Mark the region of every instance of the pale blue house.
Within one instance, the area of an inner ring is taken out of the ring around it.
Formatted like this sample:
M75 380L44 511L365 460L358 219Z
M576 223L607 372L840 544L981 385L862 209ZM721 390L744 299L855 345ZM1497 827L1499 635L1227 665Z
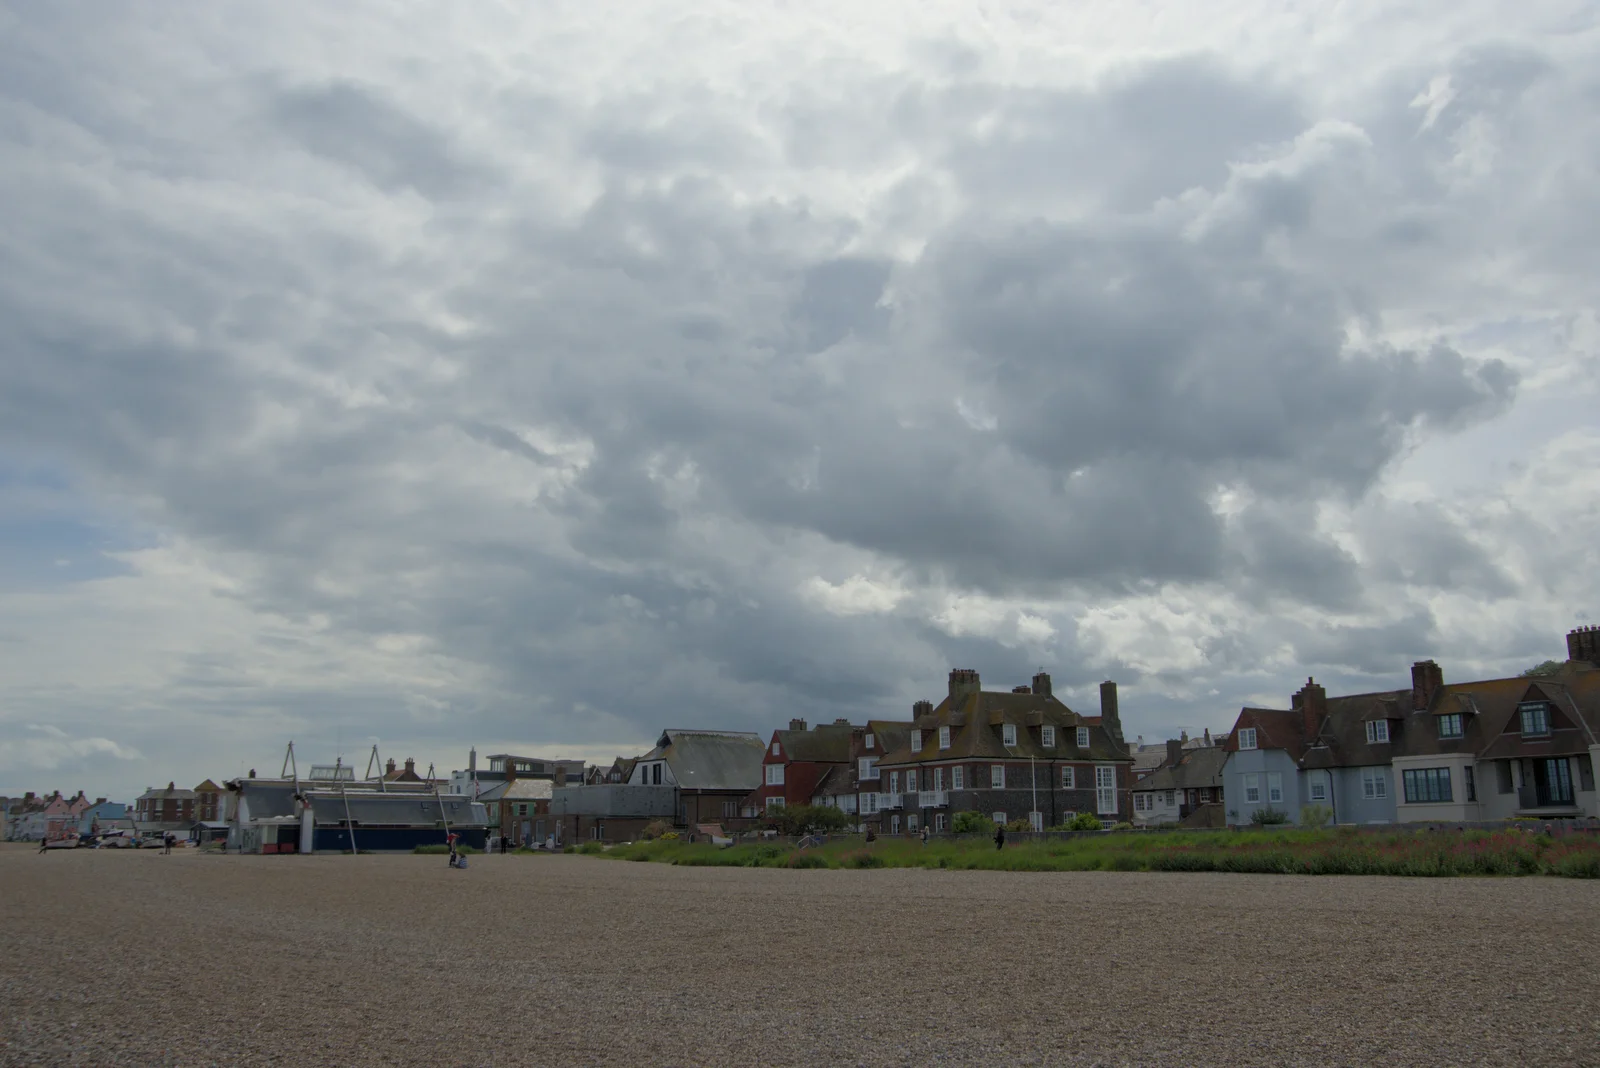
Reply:
M127 805L108 801L104 798L99 798L80 815L77 827L80 834L87 834L96 830L103 831L111 829L116 821L126 820L127 814Z
M1388 740L1410 706L1411 690L1328 698L1323 687L1310 680L1292 699L1290 710L1243 708L1224 747L1229 752L1223 771L1226 822L1231 826L1250 826L1257 812L1271 810L1298 824L1303 807L1315 804L1330 809L1335 824L1394 823L1396 810Z

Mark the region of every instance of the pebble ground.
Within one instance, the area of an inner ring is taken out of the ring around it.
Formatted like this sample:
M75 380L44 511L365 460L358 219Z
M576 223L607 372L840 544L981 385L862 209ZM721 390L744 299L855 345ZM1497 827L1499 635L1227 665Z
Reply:
M0 847L0 1065L1369 1065L1600 1065L1600 883L1550 879L1364 879L1182 874L696 869L578 857L475 856L468 871L451 871L440 856L251 857L82 850L49 854Z

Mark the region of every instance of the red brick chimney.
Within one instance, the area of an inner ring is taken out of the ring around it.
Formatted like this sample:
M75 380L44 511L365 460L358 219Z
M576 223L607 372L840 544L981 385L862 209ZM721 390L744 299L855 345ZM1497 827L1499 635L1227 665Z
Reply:
M1591 625L1577 628L1569 632L1567 636L1568 660L1573 661L1584 661L1600 666L1600 627Z
M391 756L386 763L386 775L394 775L397 769L396 761Z
M1442 669L1432 660L1414 662L1412 670L1413 686L1413 710L1424 711L1430 708L1435 697L1442 688Z
M1327 713L1325 688L1315 683L1313 678L1309 677L1306 685L1292 697L1292 706L1301 712L1303 736L1308 740L1315 738Z
M979 674L975 669L952 669L949 674L949 697L953 701L971 694L977 693L982 689Z

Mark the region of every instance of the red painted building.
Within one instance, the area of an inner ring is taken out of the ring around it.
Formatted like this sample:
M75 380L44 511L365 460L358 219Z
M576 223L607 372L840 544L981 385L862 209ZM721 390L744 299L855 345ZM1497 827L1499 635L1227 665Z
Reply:
M819 782L828 771L836 767L848 770L852 757L852 733L857 730L845 719L808 729L805 719L791 720L789 729L774 731L763 759L763 784L745 798L742 806L745 812L755 815L776 807L809 804Z

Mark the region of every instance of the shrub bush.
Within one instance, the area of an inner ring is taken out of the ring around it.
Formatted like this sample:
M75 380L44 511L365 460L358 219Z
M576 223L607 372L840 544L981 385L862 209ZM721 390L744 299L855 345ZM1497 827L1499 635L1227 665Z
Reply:
M672 826L666 820L654 820L645 826L640 833L641 840L649 841L659 839L672 832Z
M1007 832L1026 832L1032 830L1032 824L1027 818L1019 818L1009 821L1006 825Z
M886 863L884 859L874 851L862 849L841 855L840 862L842 867L854 869L867 869L884 867Z
M1251 816L1250 821L1254 826L1273 826L1286 824L1289 820L1287 813L1269 808L1262 808L1254 811Z
M951 826L953 832L958 834L979 832L992 833L995 825L989 815L981 812L969 810L955 813Z
M794 869L806 869L825 868L829 866L825 857L816 853L801 851L797 851L790 855L786 862L786 867Z
M1104 829L1102 822L1098 817L1090 813L1080 813L1071 821L1065 824L1065 829L1073 831L1099 831Z
M578 847L576 851L581 854L586 855L595 855L603 853L605 850L604 844L597 840L590 840Z
M1129 821L1122 821L1114 824L1111 830L1116 831L1134 830L1134 825Z
M1300 814L1300 826L1312 829L1321 829L1325 827L1331 822L1333 815L1332 809L1326 805L1316 804L1302 806Z

